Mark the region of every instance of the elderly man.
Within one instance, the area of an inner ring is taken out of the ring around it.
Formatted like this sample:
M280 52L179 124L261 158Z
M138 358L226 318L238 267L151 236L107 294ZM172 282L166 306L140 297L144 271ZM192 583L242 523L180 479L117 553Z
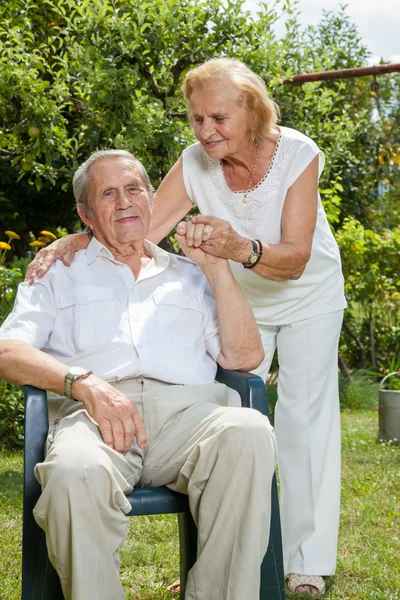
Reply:
M37 283L20 285L14 309L0 330L0 377L21 385L30 384L49 391L50 426L44 463L37 464L35 473L43 490L34 512L37 523L45 530L50 560L58 572L66 600L119 600L125 596L119 579L119 550L127 534L130 505L125 496L136 486L166 486L189 495L191 508L199 533L198 559L188 576L186 600L258 600L260 565L268 543L270 484L275 466L275 441L268 420L255 410L226 407L226 387L214 383L217 362L227 369L253 369L262 361L263 351L253 314L231 273L228 262L186 245L185 237L177 236L178 243L189 259L174 256L145 241L150 223L152 188L142 164L125 151L96 152L75 172L74 190L79 216L94 234L87 250L81 251L69 269L59 262Z

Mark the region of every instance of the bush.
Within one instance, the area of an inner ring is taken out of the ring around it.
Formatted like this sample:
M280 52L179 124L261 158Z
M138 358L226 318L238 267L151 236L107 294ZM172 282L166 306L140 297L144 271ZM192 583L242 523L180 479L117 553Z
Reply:
M341 374L339 378L339 386L340 404L341 410L367 410L378 407L378 401L379 383L372 381L370 377L360 372L356 372L351 379L347 379Z
M14 448L23 446L24 434L24 404L23 391L17 386L11 385L0 379L0 434L1 446L9 448Z
M378 407L379 382L374 381L364 373L360 372L356 372L350 380L346 378L341 374L339 376L339 390L340 406L341 410L351 410L355 411L372 409ZM277 389L277 383L268 385L268 398L270 411L273 419L273 416L278 398Z

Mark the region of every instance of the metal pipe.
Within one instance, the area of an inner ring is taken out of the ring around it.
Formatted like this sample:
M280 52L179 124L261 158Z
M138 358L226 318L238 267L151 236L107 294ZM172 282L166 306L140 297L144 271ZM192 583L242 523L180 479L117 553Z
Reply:
M297 75L294 76L290 79L283 80L282 84L297 85L302 85L302 83L328 80L343 79L356 77L373 76L379 75L387 73L400 72L400 63L396 64L390 64L367 67L355 68L338 70Z

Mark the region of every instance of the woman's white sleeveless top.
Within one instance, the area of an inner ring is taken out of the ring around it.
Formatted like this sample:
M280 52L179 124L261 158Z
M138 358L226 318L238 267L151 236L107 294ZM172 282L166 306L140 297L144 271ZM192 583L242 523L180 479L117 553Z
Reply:
M314 158L319 155L319 176L324 167L324 154L311 139L291 128L280 127L279 143L272 166L266 178L247 194L247 203L243 203L243 195L231 191L227 186L219 160L210 159L198 142L185 149L182 155L184 181L188 195L203 215L212 215L228 221L240 235L276 245L281 241L281 218L287 191ZM283 325L346 308L339 250L327 220L319 197L316 227L313 239L311 257L302 276L297 280L276 282L264 279L236 262L230 261L234 275L253 309L257 322L261 325Z

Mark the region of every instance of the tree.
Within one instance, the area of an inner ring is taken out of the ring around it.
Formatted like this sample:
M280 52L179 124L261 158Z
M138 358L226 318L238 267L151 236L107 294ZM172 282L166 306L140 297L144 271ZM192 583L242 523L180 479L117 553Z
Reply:
M282 108L283 123L301 130L315 138L327 154L328 160L321 184L330 223L340 223L340 205L353 206L345 181L352 170L351 188L361 188L364 175L361 142L371 111L371 98L365 84L336 82L306 85L304 101L298 98L298 89L282 85L282 79L290 77L293 73L361 65L368 55L344 12L335 15L328 13L317 27L300 30L295 8L291 0L280 0L272 7L262 4L256 17L243 10L243 1L160 0L138 3L131 0L43 0L37 4L32 0L10 0L0 7L0 65L4 75L0 82L0 169L1 181L0 204L3 208L0 225L23 232L62 225L71 228L76 221L71 191L71 181L74 170L93 150L113 147L129 149L143 160L156 186L187 144L194 140L187 122L180 87L184 75L189 68L213 56L229 55L241 59L263 77ZM284 14L289 15L285 37L277 40L273 31L273 22Z

